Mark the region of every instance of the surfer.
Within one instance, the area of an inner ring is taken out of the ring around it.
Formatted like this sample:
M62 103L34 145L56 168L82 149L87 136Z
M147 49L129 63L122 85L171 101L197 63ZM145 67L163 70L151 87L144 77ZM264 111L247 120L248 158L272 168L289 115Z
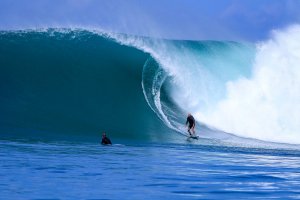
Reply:
M191 130L194 135L195 133L195 120L193 116L189 113L186 121L186 125L188 126L188 131L190 135L191 136L192 136L191 132Z
M109 145L110 144L111 145L112 144L110 139L107 137L105 131L102 135L102 139L101 144L104 145Z

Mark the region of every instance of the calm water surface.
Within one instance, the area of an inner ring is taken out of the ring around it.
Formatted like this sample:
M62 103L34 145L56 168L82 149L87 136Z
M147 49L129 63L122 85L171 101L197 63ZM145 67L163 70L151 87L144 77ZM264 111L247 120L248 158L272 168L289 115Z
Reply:
M108 146L86 143L46 143L11 141L0 141L0 199L255 199L300 199L300 150L281 150L229 147L209 145L175 144L127 144Z

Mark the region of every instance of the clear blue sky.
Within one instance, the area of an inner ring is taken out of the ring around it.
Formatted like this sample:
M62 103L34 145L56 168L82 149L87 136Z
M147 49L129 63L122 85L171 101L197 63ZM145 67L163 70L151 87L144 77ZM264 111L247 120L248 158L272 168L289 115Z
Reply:
M300 23L300 0L0 0L0 29L4 30L9 29L39 28L56 27L65 27L98 28L117 32L177 39L218 39L254 41L266 39L272 29L279 29L287 26L291 24Z

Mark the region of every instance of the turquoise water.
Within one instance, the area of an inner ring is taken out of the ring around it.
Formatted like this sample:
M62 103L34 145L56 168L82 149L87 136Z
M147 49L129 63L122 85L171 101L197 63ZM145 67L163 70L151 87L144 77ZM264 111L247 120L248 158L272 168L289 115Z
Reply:
M92 141L97 138L98 132L104 130L112 134L116 138L130 138L134 140L155 141L171 141L179 133L184 134L182 127L187 111L190 107L189 103L182 103L177 96L185 97L174 76L170 75L171 71L167 70L154 52L160 53L164 59L171 59L180 63L184 68L193 67L189 70L193 72L199 67L204 66L213 73L217 72L220 82L236 78L238 73L249 75L249 69L253 55L251 49L244 45L232 42L222 42L204 41L200 42L186 41L174 41L137 37L125 35L114 35L110 36L103 33L92 32L84 30L63 30L49 29L42 31L7 31L0 32L0 110L2 114L0 118L0 131L3 138L59 139ZM207 101L207 94L212 97L211 102L215 102L224 95L224 84L217 85L203 79L202 83L197 82L199 76L193 85L203 89L198 94L199 105ZM192 59L200 60L202 64L193 66L182 63L187 61L189 57L180 55L180 48L185 48ZM232 56L238 51L245 52L239 58ZM227 66L228 75L219 72ZM211 89L216 89L213 96L211 93ZM123 43L129 41L133 42L129 44ZM207 127L199 121L202 127ZM215 64L220 62L224 65ZM185 58L177 60L175 58Z
M197 145L187 142L183 144L160 144L154 143L116 144L112 146L102 146L95 143L72 143L58 142L54 143L15 141L1 141L0 152L1 199L167 199L300 199L300 159L300 150L280 150L256 148L247 148L206 145Z

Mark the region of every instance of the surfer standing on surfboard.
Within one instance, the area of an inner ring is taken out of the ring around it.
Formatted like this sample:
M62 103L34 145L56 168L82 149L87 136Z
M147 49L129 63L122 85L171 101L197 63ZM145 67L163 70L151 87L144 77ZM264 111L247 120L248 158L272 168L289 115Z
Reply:
M186 125L188 126L188 131L190 135L191 136L192 136L191 132L192 130L192 132L195 136L195 120L193 116L189 113L186 121Z

